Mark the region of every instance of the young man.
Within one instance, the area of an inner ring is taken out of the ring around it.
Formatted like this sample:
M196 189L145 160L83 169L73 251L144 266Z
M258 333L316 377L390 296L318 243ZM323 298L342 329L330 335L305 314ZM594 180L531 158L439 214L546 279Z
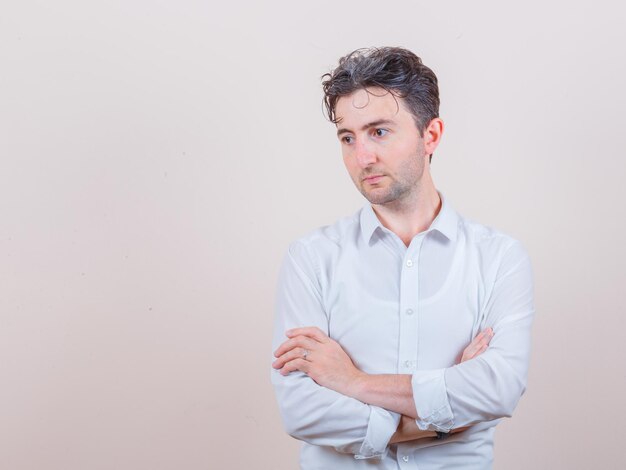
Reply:
M346 168L354 183L369 203L355 214L316 230L291 244L281 269L277 295L272 381L287 433L302 441L301 464L302 469L378 469L491 468L494 429L500 418L510 417L526 386L532 317L534 313L532 272L528 254L518 241L494 229L463 218L434 186L430 171L431 158L441 139L444 124L438 116L439 99L436 75L414 54L402 48L358 50L340 59L337 69L322 78L329 120L335 122Z

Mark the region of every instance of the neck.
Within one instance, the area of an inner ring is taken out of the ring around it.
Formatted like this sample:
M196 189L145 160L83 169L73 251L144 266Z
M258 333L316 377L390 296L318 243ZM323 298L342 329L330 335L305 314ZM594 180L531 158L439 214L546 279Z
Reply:
M440 211L442 202L431 178L422 178L421 184L405 197L387 204L372 204L373 209L383 226L395 233L403 242L408 247L414 236L428 229Z

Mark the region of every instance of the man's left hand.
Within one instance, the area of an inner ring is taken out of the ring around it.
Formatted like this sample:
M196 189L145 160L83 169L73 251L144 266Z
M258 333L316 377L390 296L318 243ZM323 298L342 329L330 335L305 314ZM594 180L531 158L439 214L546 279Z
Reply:
M350 390L357 386L358 382L365 374L354 366L351 359L338 343L329 337L317 327L304 327L288 330L285 334L289 339L280 345L274 354L277 359L272 365L275 369L279 369L282 375L286 375L296 370L302 371L310 377L321 386L334 390L345 395L351 396Z

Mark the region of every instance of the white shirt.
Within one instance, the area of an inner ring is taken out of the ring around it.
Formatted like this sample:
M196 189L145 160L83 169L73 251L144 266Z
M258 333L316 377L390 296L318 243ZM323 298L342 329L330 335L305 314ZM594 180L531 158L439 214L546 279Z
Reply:
M388 444L400 420L399 414L361 402L320 386L299 370L284 377L272 368L271 378L287 433L303 442L300 461L302 469L380 469L491 468L493 457L493 434L500 417L510 417L526 386L532 320L534 313L532 272L529 258L521 243L507 235L458 215L440 192L443 205L428 230L415 235L407 249L399 237L382 225L369 204L353 215L314 231L290 245L279 274L273 342L273 351L287 339L283 332L294 327L317 326L342 346L359 369L370 374L411 374L414 399L419 418L416 422L421 429L446 431L472 424L471 429L440 440L429 438L398 444ZM495 333L487 351L473 359L458 365L463 350L480 331L491 326Z

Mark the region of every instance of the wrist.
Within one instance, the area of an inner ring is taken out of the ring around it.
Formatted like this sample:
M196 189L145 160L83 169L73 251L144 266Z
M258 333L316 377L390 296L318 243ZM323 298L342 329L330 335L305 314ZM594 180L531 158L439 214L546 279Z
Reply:
M370 377L368 374L361 371L357 369L352 380L350 381L347 395L351 397L359 400L365 403L363 398L367 390Z
M404 442L427 438L436 438L438 434L434 431L420 430L417 426L415 419L405 415L402 415L397 429L390 441L390 443L395 443Z

